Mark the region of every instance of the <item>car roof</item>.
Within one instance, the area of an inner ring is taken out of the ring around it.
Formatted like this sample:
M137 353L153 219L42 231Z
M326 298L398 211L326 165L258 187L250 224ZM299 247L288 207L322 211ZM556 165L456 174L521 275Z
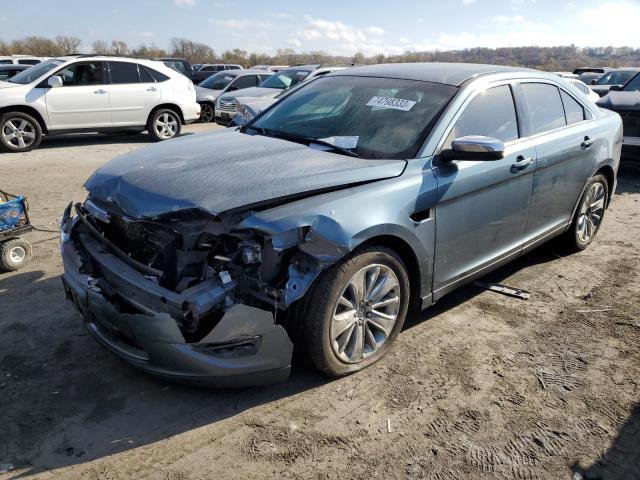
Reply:
M497 73L534 73L546 76L544 72L526 68L481 64L459 63L444 63L429 62L425 63L413 63L381 64L355 67L337 71L329 74L331 76L368 76L422 81L460 86L469 79L482 75Z
M280 71L287 70L302 70L313 71L317 69L322 65L319 64L307 64L303 65L297 65L284 68Z
M23 69L23 70L31 67L33 65L19 64L0 64L0 70L4 70L13 69L13 70L18 69Z

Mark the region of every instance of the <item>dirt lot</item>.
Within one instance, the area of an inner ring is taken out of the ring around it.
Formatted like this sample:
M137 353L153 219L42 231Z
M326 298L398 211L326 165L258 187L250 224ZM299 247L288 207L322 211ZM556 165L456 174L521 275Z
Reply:
M328 381L297 361L290 379L284 384L238 391L197 390L160 383L125 366L101 348L82 328L81 318L63 298L57 235L41 232L33 234L35 261L22 272L0 275L0 464L13 463L16 470L0 478L143 479L284 478L422 478L443 480L505 478L509 479L640 478L640 257L640 159L625 158L618 189L595 245L581 254L563 257L547 246L492 274L491 279L529 290L533 294L527 302L466 286L426 312L412 316L390 356L364 372L336 381ZM84 198L82 183L91 172L113 156L148 144L144 136L72 136L45 141L37 152L17 155L0 154L0 187L29 195L34 223L53 230L67 202ZM191 133L211 127L189 126Z

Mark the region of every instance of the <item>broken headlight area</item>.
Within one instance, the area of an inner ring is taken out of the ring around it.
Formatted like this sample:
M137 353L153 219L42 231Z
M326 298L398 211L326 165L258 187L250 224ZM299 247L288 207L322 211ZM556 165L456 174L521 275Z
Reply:
M277 311L287 309L293 302L302 297L318 274L331 262L314 253L319 244L307 227L296 228L283 234L270 235L251 229L239 231L233 228L243 219L236 217L219 218L197 211L180 211L152 220L130 218L112 205L106 205L91 199L81 205L75 205L79 220L72 237L84 257L82 272L96 278L96 287L121 311L133 314L168 313L176 322L187 342L200 342L218 323L233 305L242 304L272 312L277 320ZM206 348L213 352L249 352L260 345L242 340L241 345L229 346L212 345ZM115 255L131 269L128 273L110 271L104 254Z

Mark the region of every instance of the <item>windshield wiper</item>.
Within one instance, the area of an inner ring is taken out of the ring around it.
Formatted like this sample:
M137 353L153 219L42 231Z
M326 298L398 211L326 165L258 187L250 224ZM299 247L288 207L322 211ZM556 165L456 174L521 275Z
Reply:
M247 124L239 127L240 132L244 133L245 130L249 129L253 130L257 132L261 135L263 136L267 136L266 130L265 129L260 127L256 127L252 125Z
M328 147L335 151L348 156L359 158L359 154L349 149L341 147L327 141L311 137L301 136L291 134L278 131L270 130L268 135L273 137L300 143L307 143L308 146L312 143Z

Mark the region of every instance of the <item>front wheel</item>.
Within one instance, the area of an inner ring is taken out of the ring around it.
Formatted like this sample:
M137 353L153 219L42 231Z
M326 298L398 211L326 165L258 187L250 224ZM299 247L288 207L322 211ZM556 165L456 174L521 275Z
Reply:
M148 131L151 137L154 141L161 141L170 139L180 135L181 129L181 121L179 116L175 111L168 109L159 109L151 114L147 127Z
M36 119L26 113L20 112L10 112L0 117L0 145L3 150L10 152L26 152L38 147L42 139L42 128Z
M598 174L590 178L585 189L573 219L570 229L565 233L564 242L569 251L578 252L587 248L593 240L601 225L606 209L606 205L608 197L608 183L606 179L603 175Z
M386 352L401 330L406 316L409 302L409 280L405 265L396 253L385 247L369 247L353 254L323 273L316 284L308 293L303 309L298 309L298 321L304 322L302 339L306 344L306 353L316 368L331 377L337 377L361 370L380 359Z

